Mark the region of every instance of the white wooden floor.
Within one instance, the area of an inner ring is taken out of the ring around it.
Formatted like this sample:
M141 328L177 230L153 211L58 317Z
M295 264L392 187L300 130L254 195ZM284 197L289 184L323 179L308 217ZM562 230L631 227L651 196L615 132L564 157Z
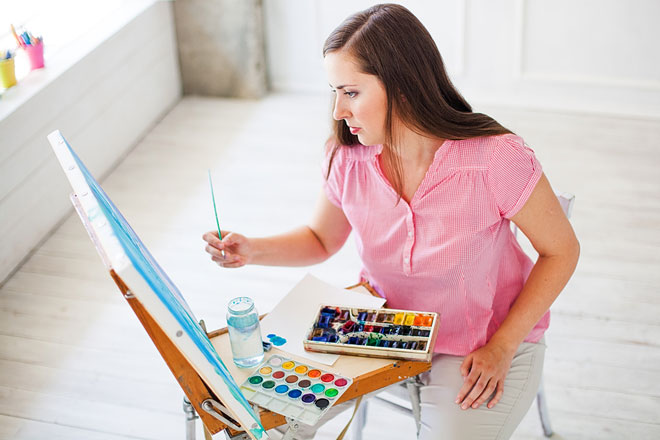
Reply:
M544 376L552 420L558 439L660 439L660 141L660 121L508 110L483 108L526 139L535 149L554 187L577 194L573 222L582 246L582 256L575 276L553 307L553 321L547 336L548 350ZM329 97L275 95L261 101L185 98L151 131L102 184L164 268L181 289L196 314L212 328L223 326L227 300L239 294L254 297L261 312L266 312L308 271L341 287L354 281L359 266L352 242L325 264L303 269L251 267L237 270L217 269L205 256L200 235L214 226L206 172L210 167L214 176L221 226L251 235L271 234L306 221L319 188L321 149L328 132ZM0 289L0 439L93 440L142 439L182 439L185 433L179 388L101 264L77 217L73 213ZM413 439L413 422L376 405L371 405L366 439ZM543 438L534 406L514 436L517 440ZM323 428L316 438L331 439L340 429L340 420Z

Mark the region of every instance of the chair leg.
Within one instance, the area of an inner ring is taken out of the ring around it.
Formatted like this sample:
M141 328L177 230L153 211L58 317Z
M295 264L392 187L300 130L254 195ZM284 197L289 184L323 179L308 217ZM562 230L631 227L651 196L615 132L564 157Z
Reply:
M540 419L544 434L546 437L550 437L553 435L553 431L551 425L549 413L547 405L543 383L541 379L537 396L537 405Z
M355 417L353 425L353 434L352 436L353 440L362 440L362 432L367 421L368 399L363 399Z

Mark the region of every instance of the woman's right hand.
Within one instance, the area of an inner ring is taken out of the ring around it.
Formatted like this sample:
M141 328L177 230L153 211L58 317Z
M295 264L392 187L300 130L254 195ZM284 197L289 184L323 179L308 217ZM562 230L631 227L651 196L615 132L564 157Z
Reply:
M237 268L245 265L250 262L251 250L250 242L248 238L240 234L228 231L222 231L223 235L223 240L219 239L217 231L209 231L202 236L203 240L207 242L205 250L211 257L212 260L222 267L229 268Z

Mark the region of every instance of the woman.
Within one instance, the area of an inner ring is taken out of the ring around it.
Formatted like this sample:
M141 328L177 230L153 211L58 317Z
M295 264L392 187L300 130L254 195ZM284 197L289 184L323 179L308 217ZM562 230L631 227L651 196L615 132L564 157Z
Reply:
M435 43L420 21L401 5L384 4L372 7L348 18L327 38L323 51L325 67L335 99L333 115L336 123L327 147L325 183L311 223L281 235L264 238L249 238L230 232L221 242L215 232L205 233L206 250L221 267L237 267L247 264L299 266L322 262L339 250L353 230L363 264L361 278L387 298L388 308L436 311L442 315L432 369L421 378L422 439L508 439L526 413L538 389L544 358L543 334L549 323L549 307L568 281L577 263L580 245L533 153L520 138L485 114L475 113L450 82ZM510 220L528 237L540 256L535 264L523 253L511 231Z

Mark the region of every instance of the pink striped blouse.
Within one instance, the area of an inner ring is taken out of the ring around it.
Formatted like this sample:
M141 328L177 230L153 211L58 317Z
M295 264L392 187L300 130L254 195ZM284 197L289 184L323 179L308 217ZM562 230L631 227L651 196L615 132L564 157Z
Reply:
M378 157L383 146L357 146L340 148L333 161L331 173L324 185L329 200L343 210L352 227L363 264L361 276L386 298L390 308L438 312L441 316L435 352L456 355L466 355L485 344L501 324L519 293L534 263L524 254L511 231L509 218L516 214L526 202L542 173L541 167L532 150L517 135L501 135L456 141L448 140L438 149L431 166L409 204L403 199L396 205L397 195L380 168ZM549 311L541 319L526 338L527 342L538 342L549 324Z

